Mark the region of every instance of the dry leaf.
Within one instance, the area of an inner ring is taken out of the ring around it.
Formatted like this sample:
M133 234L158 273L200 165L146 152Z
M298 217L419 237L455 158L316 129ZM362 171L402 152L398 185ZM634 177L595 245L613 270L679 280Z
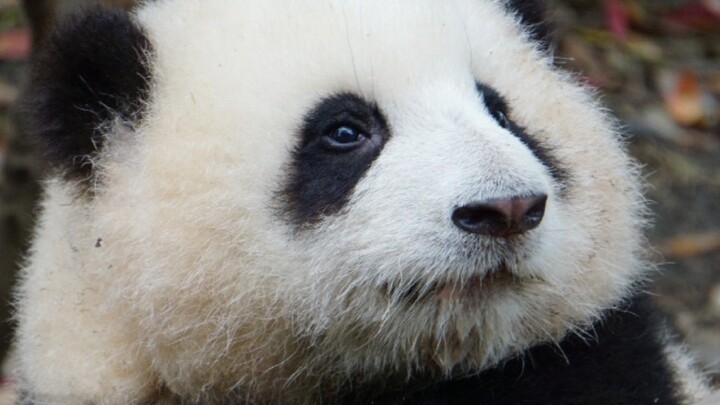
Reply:
M663 96L667 110L675 121L682 125L689 126L697 125L703 122L705 115L705 111L703 103L703 95L700 82L698 76L692 72L683 72L678 74L674 73L665 73L661 78L661 85L663 92Z
M645 61L659 63L663 60L663 51L661 47L650 38L635 34L637 35L630 35L627 39L625 43L627 51L633 56Z
M667 258L679 258L694 257L713 252L720 249L720 231L714 231L705 233L679 235L665 242L659 249L662 254Z

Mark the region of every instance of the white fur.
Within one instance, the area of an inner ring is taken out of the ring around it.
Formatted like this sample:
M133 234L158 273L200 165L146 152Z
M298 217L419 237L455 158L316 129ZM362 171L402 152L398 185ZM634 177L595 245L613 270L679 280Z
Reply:
M178 395L203 401L217 400L231 390L256 402L310 403L340 387L348 379L381 379L386 373L424 368L446 375L487 368L537 342L556 340L586 325L617 304L648 267L641 256L642 203L635 167L627 158L612 122L587 92L537 51L515 20L496 1L366 0L362 1L200 0L160 0L146 4L136 15L153 44L151 97L146 117L132 134L119 122L107 136L112 140L95 164L98 181L94 197L74 195L71 184L50 180L41 220L20 293L18 346L24 382L49 403L125 403L151 398L161 385ZM298 234L277 213L277 199L304 114L325 96L348 90L375 102L386 115L393 134L379 157L356 187L345 210ZM543 192L550 195L543 223L515 244L487 240L471 248L450 220L453 208L473 200ZM494 123L474 89L475 79L496 88L509 102L512 118L525 127L569 170L568 187L562 191L542 163L517 139ZM521 283L487 287L479 297L435 296L408 307L387 290L417 283L427 287L437 280L458 287L471 276L490 271L506 260Z
M678 388L685 398L687 398L687 403L694 404L698 403L712 394L707 376L698 373L699 367L693 362L693 358L688 352L687 348L676 343L669 337L665 347L665 355L670 365L678 383ZM707 402L708 405L717 402Z

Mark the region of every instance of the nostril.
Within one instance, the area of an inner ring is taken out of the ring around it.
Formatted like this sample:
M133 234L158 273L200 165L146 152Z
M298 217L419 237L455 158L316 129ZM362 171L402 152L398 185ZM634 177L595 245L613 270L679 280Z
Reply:
M506 213L496 207L480 203L472 203L457 209L453 212L452 219L455 225L466 232L494 236L504 233L510 226L510 220Z
M544 216L547 199L547 195L539 195L526 198L520 199L519 204L520 208L519 212L522 214L517 222L517 228L518 232L523 232L537 227L541 222ZM530 207L528 208L522 208L524 207Z
M467 232L497 237L506 237L516 234L522 233L535 228L540 224L543 218L547 199L547 195L542 194L525 197L519 197L473 202L458 208L452 213L452 221L459 228Z

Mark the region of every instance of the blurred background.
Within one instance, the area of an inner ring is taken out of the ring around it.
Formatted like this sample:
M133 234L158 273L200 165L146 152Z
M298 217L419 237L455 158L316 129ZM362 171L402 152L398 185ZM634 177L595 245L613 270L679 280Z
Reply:
M650 287L669 320L720 389L720 0L550 0L550 15L556 26L556 55L558 64L575 72L580 80L597 89L604 104L619 117L629 138L631 152L644 166L655 223L648 235L654 260L662 265ZM13 123L16 118L13 105L22 91L33 52L55 21L79 8L99 3L131 8L135 0L0 0L0 363L7 349L11 334L9 295L32 228L42 169L27 138ZM0 380L0 385L11 381Z

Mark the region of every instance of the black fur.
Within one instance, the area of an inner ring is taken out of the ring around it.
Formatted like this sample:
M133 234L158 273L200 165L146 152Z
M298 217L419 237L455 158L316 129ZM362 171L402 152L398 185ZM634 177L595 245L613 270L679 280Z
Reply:
M552 151L544 145L541 145L538 141L528 134L528 131L514 122L511 117L512 114L505 99L494 89L482 83L476 83L477 89L482 96L484 103L490 113L498 122L502 126L518 138L548 169L555 180L564 188L567 184L569 180L568 170L552 155Z
M143 108L143 101L148 95L150 74L146 58L151 49L148 39L143 32L124 11L112 9L95 9L67 21L49 37L34 61L30 86L23 103L24 124L26 131L36 137L46 153L48 160L68 177L78 179L89 179L92 175L92 168L88 158L102 147L104 140L100 134L99 128L115 117L128 121L138 120Z
M404 393L391 395L368 402L378 405L520 405L524 404L583 405L676 405L682 402L670 367L663 353L661 322L650 308L647 297L641 296L624 309L614 310L583 337L573 335L568 337L558 345L547 344L536 347L526 352L522 357L511 360L505 364L476 376L444 382L410 394Z
M353 94L345 93L323 99L306 117L300 132L302 139L300 144L293 154L292 163L288 169L290 173L289 181L280 196L285 208L294 222L299 226L313 223L323 216L338 212L345 204L355 186L378 156L390 134L386 119L376 105L368 102ZM367 137L367 142L356 149L342 152L330 150L324 146L323 138L329 137L336 128L347 125L356 128Z
M528 28L532 39L540 44L541 49L546 50L552 48L553 38L553 32L552 27L547 18L547 13L545 1L541 0L506 0L505 4L507 9L518 16L522 24Z

